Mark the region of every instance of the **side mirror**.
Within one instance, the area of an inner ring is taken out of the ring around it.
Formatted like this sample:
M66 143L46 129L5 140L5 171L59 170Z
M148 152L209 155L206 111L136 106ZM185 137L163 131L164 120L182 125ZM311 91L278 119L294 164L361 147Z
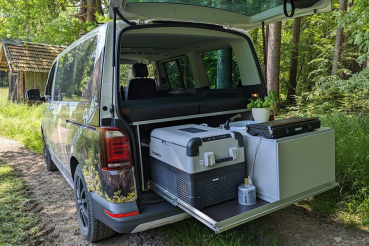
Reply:
M40 92L39 89L30 89L26 91L25 96L26 100L31 101L45 101L45 98L40 96Z

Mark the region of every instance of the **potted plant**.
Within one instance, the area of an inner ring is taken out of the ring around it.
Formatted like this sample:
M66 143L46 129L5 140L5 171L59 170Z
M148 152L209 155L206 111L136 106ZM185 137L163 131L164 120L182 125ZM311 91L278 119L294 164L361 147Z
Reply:
M247 106L247 108L252 109L252 114L255 121L259 121L264 122L269 120L271 110L274 110L274 103L278 102L279 100L277 93L274 89L269 92L269 95L264 97L264 101L259 97L255 100L250 98L250 102Z

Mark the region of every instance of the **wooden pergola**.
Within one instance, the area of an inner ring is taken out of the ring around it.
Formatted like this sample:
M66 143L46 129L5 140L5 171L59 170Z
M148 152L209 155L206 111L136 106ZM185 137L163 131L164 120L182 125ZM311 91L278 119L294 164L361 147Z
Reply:
M29 89L39 89L43 95L48 75L52 62L60 52L61 52L67 47L42 44L35 44L28 42L18 41L2 38L0 44L0 71L4 71L8 72L9 91L8 96L8 100L15 102L23 102L24 100L25 91Z

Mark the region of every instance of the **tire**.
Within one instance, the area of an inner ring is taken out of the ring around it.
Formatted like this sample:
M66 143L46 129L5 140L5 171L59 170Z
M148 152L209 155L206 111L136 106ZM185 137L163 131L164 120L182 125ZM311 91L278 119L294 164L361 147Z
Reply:
M93 211L91 198L87 189L87 187L80 165L77 165L74 176L74 186L75 200L77 212L78 219L80 230L85 239L91 242L95 242L109 237L117 233L116 232L100 221L95 217Z
M57 167L51 158L49 150L44 137L43 133L42 132L43 147L44 157L47 171L54 171L58 169Z

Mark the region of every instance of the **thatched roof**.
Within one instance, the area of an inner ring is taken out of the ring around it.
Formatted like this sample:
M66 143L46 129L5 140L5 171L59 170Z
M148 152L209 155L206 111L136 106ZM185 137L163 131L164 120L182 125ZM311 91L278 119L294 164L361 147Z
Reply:
M41 72L48 73L53 60L54 60L59 53L63 51L67 47L61 46L57 46L42 44L35 44L27 42L11 40L9 39L1 39L0 48L0 70L5 71L18 72L22 71L37 72Z

